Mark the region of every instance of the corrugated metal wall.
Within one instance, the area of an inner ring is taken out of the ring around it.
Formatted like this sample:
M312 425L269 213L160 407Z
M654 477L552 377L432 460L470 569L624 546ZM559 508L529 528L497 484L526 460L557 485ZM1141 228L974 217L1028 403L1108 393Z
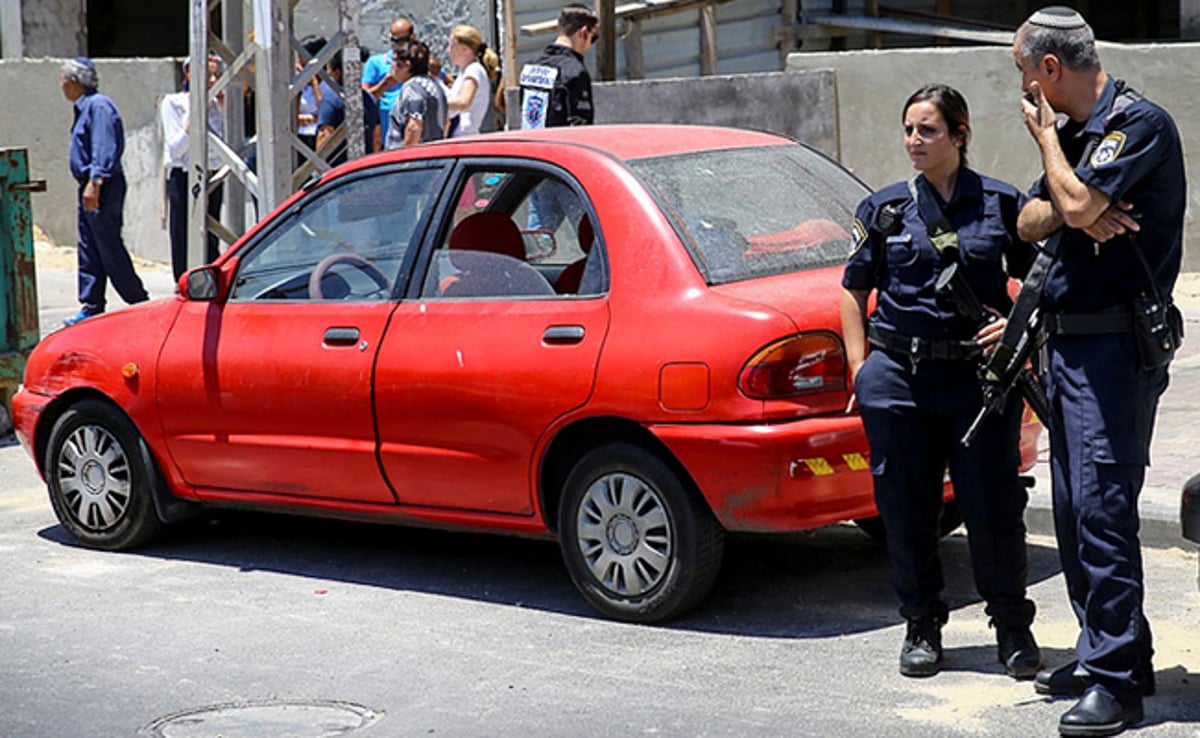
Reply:
M774 29L781 24L781 3L777 0L735 0L716 6L718 63L716 72L723 74L782 71L783 62L778 45L774 41ZM645 78L689 77L700 75L700 33L699 10L682 12L642 22ZM516 18L518 26L556 19L565 0L516 0ZM518 35L518 59L523 64L554 39L554 33L536 36ZM617 79L628 79L624 45L618 40ZM593 52L588 54L590 67L595 73L595 61ZM627 24L618 20L618 33L624 33Z

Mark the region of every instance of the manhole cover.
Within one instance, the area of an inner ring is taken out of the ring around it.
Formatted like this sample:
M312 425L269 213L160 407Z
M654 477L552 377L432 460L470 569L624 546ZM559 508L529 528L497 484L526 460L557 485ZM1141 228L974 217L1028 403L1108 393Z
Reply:
M187 710L158 719L141 730L140 734L157 738L322 738L344 736L375 723L383 714L355 704L335 701L296 702L270 701L266 702L224 704Z

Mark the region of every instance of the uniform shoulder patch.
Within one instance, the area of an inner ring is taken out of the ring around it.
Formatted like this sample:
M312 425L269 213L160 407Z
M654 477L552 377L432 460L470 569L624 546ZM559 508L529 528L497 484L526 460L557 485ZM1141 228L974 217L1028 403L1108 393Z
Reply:
M1118 158L1126 142L1126 137L1124 133L1117 131L1109 134L1100 142L1090 159L1090 164L1093 168L1110 164Z
M852 240L850 246L849 256L852 256L858 252L866 242L867 236L867 229L859 218L855 217L852 224Z

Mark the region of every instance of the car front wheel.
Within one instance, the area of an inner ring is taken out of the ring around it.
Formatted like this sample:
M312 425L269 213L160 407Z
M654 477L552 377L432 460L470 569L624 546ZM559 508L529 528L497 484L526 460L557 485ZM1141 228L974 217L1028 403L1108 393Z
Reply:
M614 444L591 451L576 464L567 479L559 515L559 535L563 558L574 583L593 606L612 618L648 624L678 615L697 604L711 591L720 570L725 534L704 502L676 472L657 455L641 447L628 444Z
M134 425L120 412L105 402L89 398L75 404L58 419L51 432L46 454L45 471L51 503L58 519L73 536L88 547L109 550L129 549L147 542L165 526L157 516L152 497L152 485L157 481L157 473L144 441Z

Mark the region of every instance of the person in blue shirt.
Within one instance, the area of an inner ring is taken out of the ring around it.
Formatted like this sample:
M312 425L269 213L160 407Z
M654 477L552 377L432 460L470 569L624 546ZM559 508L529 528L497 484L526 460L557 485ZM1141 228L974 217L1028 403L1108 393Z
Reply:
M321 85L321 100L317 115L317 150L321 151L338 126L345 120L345 100L330 86L322 80ZM363 114L364 153L369 154L381 150L381 134L379 112L375 99L365 90L361 90ZM329 74L340 84L343 79L342 51L338 51L326 67ZM347 161L347 146L343 143L327 158L330 164L336 165Z
M397 48L405 46L411 41L416 40L416 35L411 21L405 18L397 18L390 27L389 41L391 45L389 51L370 56L362 68L362 85L378 103L382 140L386 141L389 122L389 113L399 97L403 83L397 77L394 70L394 53Z
M982 407L982 389L977 373L981 357L1000 339L1011 303L1006 287L1010 277L1022 278L1032 262L1034 248L1018 237L1016 227L1021 195L1013 186L974 172L966 162L970 128L967 103L955 89L933 83L913 93L902 109L904 145L917 173L913 179L880 189L860 203L853 226L854 245L843 275L842 322L847 358L870 450L875 499L884 526L893 582L907 626L899 663L901 674L914 677L931 676L939 672L943 658L941 630L949 615L941 594L944 583L938 548L944 477L947 468L966 524L975 583L996 632L998 658L1009 676L1032 680L1043 662L1031 630L1036 605L1026 597L1027 556L1023 515L1029 497L1019 478L1021 399L1014 391L1002 412L986 417L970 446L960 442ZM955 265L980 300L998 318L980 329L979 319L961 316L936 288L938 277L949 265ZM929 234L940 221L954 239L938 248ZM868 297L877 291L877 306L868 318Z
M1158 402L1167 385L1171 351L1157 348L1179 340L1181 331L1172 329L1171 293L1180 270L1187 186L1180 135L1169 113L1102 69L1092 29L1075 10L1057 5L1036 11L1017 31L1012 52L1022 79L1024 124L1039 148L1044 169L1018 219L1019 230L1028 241L1057 237L1057 258L1050 267L1040 305L1047 329L1047 389L1054 415L1050 440L1053 505L1058 546L1069 598L1080 626L1075 661L1038 675L1035 687L1039 693L1081 698L1058 722L1062 735L1114 735L1143 719L1143 698L1155 692L1151 629L1143 611L1144 585L1139 536L1138 496L1143 485ZM1170 333L1155 337L1156 325ZM1147 310L1151 302L1167 309Z
M107 282L111 281L115 290L125 302L131 304L147 300L148 295L134 268L121 234L126 183L121 164L125 141L122 119L114 101L98 92L98 76L91 59L77 58L64 63L60 76L60 87L64 95L74 105L74 120L70 134L69 164L71 173L78 184L78 239L77 244L79 313L64 320L64 324L71 325L105 311Z

